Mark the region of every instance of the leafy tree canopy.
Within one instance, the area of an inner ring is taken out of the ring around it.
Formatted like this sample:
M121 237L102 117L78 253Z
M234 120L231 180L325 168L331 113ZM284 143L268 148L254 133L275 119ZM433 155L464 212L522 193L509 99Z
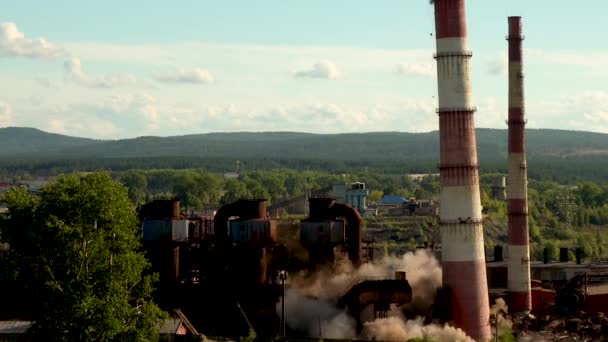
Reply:
M33 331L46 340L63 341L149 341L156 338L156 326L165 314L151 301L152 277L143 275L149 265L140 251L137 220L125 187L111 179L108 173L94 173L83 176L72 175L62 176L45 186L37 198L22 189L11 190L3 196L10 209L7 237L12 249L11 258L18 260L19 268L15 280L27 285L29 294L34 300Z

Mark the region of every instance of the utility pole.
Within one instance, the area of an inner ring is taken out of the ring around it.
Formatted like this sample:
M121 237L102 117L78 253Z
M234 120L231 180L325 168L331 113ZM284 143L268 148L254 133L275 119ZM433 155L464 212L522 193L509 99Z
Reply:
M322 339L323 339L322 331L321 318L322 317L318 316L318 322L319 334L319 338Z
M304 213L307 218L309 214L309 199L311 195L310 184L310 177L307 177L306 180L305 190L305 194Z
M283 270L279 272L279 277L281 281L282 295L281 304L282 302L281 319L281 334L284 339L286 336L286 331L285 310L285 281L287 278L287 271Z

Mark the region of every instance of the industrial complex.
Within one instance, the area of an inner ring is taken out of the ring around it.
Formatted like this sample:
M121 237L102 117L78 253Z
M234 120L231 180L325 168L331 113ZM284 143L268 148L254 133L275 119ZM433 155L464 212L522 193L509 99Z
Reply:
M305 196L271 204L264 198L243 198L204 213L188 212L181 207L179 198L153 200L137 208L143 249L153 272L160 275L154 298L163 310L172 313L179 322L169 324L174 334L237 338L251 335L331 338L336 336L329 326L353 327L343 337L373 339L369 332L377 320L395 317L404 320L420 318L420 324L454 328L476 341L490 341L495 333L496 313L490 309L496 299L503 298L509 308L506 316L532 320L547 314L572 315L583 310L589 316L608 310L608 264L586 262L581 248L561 249L559 262L550 261L546 250L544 260L531 260L529 237L522 32L522 18L515 16L508 18L508 176L492 189L493 197L507 202L508 216L508 243L488 250L484 243L484 215L481 202L470 60L472 55L467 38L465 0L434 0L438 94L438 107L440 150L439 175L442 190L438 199L407 198L387 194L383 200L373 204L369 201L370 189L362 182L336 184L330 188L306 192ZM374 253L374 241L365 230L365 219L379 215L424 216L436 220L439 228L437 241L418 241L422 245L416 250L383 259ZM407 258L418 258L437 266L440 281L432 282L432 267L412 270L404 266ZM297 219L279 219L286 213L300 214ZM344 319L343 324L335 324L336 319Z

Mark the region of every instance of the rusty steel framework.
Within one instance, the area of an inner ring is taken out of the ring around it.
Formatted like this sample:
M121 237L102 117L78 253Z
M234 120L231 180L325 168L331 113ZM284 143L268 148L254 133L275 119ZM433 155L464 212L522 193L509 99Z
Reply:
M358 211L350 205L342 203L336 203L335 198L309 198L310 213L308 218L302 220L301 233L304 232L304 224L311 222L319 222L335 220L343 218L346 222L346 226L345 233L340 242L346 242L348 255L352 264L357 266L361 263L362 255L362 244L361 231L362 219ZM314 241L303 242L313 258L319 261L328 258L327 254L333 255L333 246L316 232L314 234Z
M442 189L441 193L440 224L442 247L443 284L450 292L449 299L450 317L456 326L463 329L468 335L477 340L487 340L491 338L489 319L489 303L485 264L484 246L474 119L475 108L472 104L470 69L470 59L473 55L468 49L465 4L465 0L434 0L435 11L436 41L437 52L434 56L437 62L440 138L440 173Z
M531 308L530 260L527 191L527 173L525 145L524 91L522 53L522 32L521 17L508 17L508 27L509 85L508 92L509 96L508 111L508 185L507 189L508 229L509 244L508 249L509 258L508 263L508 288L510 292L509 308L515 312L529 312Z

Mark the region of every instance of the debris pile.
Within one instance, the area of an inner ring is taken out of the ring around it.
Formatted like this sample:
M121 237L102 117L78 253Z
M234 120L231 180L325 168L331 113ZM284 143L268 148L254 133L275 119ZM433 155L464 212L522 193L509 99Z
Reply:
M608 318L604 313L600 312L594 315L590 315L583 311L580 311L575 314L565 319L552 319L548 316L540 318L537 318L531 315L521 318L513 318L513 330L517 332L518 341L552 341L556 340L571 341L603 341L608 340Z

